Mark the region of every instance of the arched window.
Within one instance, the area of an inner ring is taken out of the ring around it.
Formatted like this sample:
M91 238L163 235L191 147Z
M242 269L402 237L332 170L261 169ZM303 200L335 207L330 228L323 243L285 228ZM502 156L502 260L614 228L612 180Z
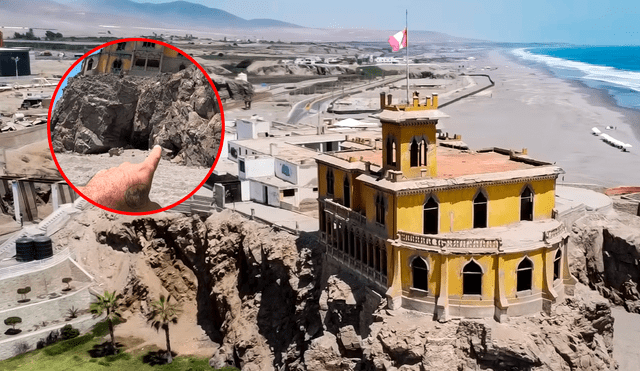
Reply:
M326 174L327 194L328 195L333 195L334 193L334 177L333 173L331 169L328 169Z
M350 230L349 232L350 242L348 251L348 255L352 256L352 257L354 256L355 246L355 236L353 230Z
M480 266L476 262L472 260L464 266L463 271L463 295L482 295L482 271Z
M424 204L423 211L423 234L438 234L438 226L439 206L436 200L431 196L428 201Z
M362 241L361 236L357 236L356 239L356 243L355 254L354 258L358 261L361 261L361 249Z
M421 290L428 291L428 268L425 261L421 257L416 257L412 262L413 287Z
M112 72L117 73L118 73L121 71L122 65L122 61L118 59L114 61L112 65Z
M344 206L348 208L350 208L350 203L351 205L350 198L350 189L349 182L347 177L346 176L343 185L343 198Z
M561 277L561 269L562 253L561 249L558 249L554 259L554 266L553 264L554 270L554 280L562 278Z
M480 191L473 201L473 228L487 228L487 199L485 195Z
M420 166L426 166L427 164L427 144L425 139L422 139L420 143L420 160L419 162Z
M533 199L534 195L532 191L528 185L522 192L520 199L521 203L520 212L520 220L524 220L533 221Z
M376 243L375 248L375 270L378 272L382 271L381 270L380 262L381 260L381 253L382 249L381 248L380 243Z
M369 267L373 268L374 266L374 249L373 245L371 241L368 241L367 246L367 255L366 259Z
M414 138L411 143L410 148L410 167L414 167L418 166L419 162L419 146L415 138Z
M393 142L391 138L392 137L387 137L386 146L386 161L387 165L393 165L393 152L392 148Z
M520 263L517 268L517 291L519 292L529 290L531 290L532 286L532 280L533 264L531 260L526 256Z
M91 70L93 67L93 59L89 59L88 63L87 64L87 70Z
M385 224L385 215L384 197L380 194L376 196L375 204L376 208L376 222L379 223L383 225Z

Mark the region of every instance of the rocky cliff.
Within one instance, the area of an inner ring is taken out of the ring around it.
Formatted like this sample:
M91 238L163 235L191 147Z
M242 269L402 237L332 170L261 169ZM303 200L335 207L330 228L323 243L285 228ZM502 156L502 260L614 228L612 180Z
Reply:
M212 366L234 365L244 370L469 370L476 369L499 370L525 369L532 370L593 370L612 369L616 366L612 358L612 320L609 302L580 284L575 296L553 306L552 313L525 318L513 318L503 325L490 319L434 321L430 315L406 310L390 311L385 309L385 299L343 272L335 272L323 263L321 249L312 236L304 235L296 238L226 211L204 219L164 213L150 218L139 218L102 213L90 224L82 224L93 230L83 234L75 224L59 240L61 244L74 245L92 236L98 245L122 255L142 257L125 271L114 262L98 269L118 287L124 287L125 305L130 312L147 312L158 285L182 301L197 301L197 322L217 344L210 360Z
M622 213L611 214L607 216L592 212L578 220L570 227L571 233L568 246L571 258L570 263L572 274L582 282L597 290L614 304L623 306L630 312L640 313L640 294L638 289L640 285L640 217Z
M165 73L152 77L118 76L109 74L89 76L77 76L70 79L62 97L53 111L51 120L52 142L55 151L71 151L81 153L103 153L112 148L134 148L146 150L157 144L171 151L172 157L177 157L177 161L186 165L212 166L217 153L222 131L220 109L214 92L205 76L194 65L174 74ZM248 83L229 80L213 75L212 80L221 87L221 97L242 98L253 93L252 87Z

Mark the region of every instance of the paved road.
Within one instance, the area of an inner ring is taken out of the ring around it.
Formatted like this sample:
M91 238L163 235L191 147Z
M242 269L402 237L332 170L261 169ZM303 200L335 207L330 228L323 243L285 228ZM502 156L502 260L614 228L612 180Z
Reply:
M387 84L403 79L405 76L390 76L392 77L387 77L382 80L354 86L344 90L344 95L335 95L333 92L324 94L318 97L313 97L305 99L295 104L289 114L287 123L292 124L298 123L308 115L317 113L325 108L331 100L351 94L364 88L369 88Z

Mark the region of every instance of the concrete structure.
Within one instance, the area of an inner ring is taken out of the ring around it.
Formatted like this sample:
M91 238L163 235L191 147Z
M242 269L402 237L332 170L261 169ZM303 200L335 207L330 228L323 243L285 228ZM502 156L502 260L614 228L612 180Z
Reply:
M84 59L82 63L82 70L83 74L88 75L110 73L118 74L122 73L139 76L148 76L164 72L176 72L185 68L191 64L186 57L174 50L157 43L142 41L130 41L110 45L102 49L96 54L90 56Z
M27 76L31 74L29 48L4 48L0 47L0 76L4 77Z
M381 93L382 149L350 150L317 156L319 189L320 227L326 247L326 258L333 264L354 272L374 288L386 294L390 309L401 307L433 313L436 318L445 320L451 316L470 317L495 317L499 322L510 316L527 315L546 310L566 294L571 294L575 281L569 272L566 247L567 233L563 223L555 219L555 182L562 170L557 166L529 158L526 153L494 148L470 151L437 139L436 128L439 119L447 116L438 109L438 96L434 95L421 102L416 92L411 105L391 105L391 97Z

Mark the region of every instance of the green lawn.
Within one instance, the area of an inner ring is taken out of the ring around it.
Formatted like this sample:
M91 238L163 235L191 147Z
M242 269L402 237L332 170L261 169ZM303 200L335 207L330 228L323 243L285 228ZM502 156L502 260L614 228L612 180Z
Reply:
M124 370L140 371L151 370L205 370L209 371L213 370L208 363L208 358L186 357L175 357L172 364L152 366L143 362L143 357L150 352L157 351L157 348L147 346L130 352L122 351L118 355L99 358L92 358L88 353L94 346L102 343L107 339L100 336L92 337L92 333L71 340L75 343L69 345L68 340L51 345L43 349L32 351L0 362L0 370L32 370L37 371L46 370L50 371L67 370ZM130 338L126 339L118 338L116 333L116 342L122 343L123 349L132 348L141 343L139 339ZM238 370L234 368L224 368L225 371Z

